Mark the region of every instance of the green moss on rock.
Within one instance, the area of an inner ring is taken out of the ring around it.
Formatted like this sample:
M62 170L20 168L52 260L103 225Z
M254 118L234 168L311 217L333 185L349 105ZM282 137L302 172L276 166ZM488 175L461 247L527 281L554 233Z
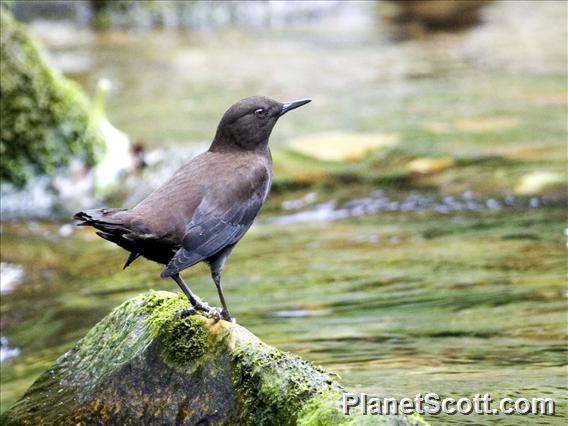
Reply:
M327 391L321 392L304 405L298 415L297 425L302 426L314 426L337 425L349 424L353 418L342 415L340 404L343 395L338 390L333 389Z
M295 356L284 353L263 343L257 339L250 339L243 341L239 339L232 354L234 364L233 379L241 406L241 423L255 425L283 424L296 424L297 414L305 403L319 393L335 388L339 389L339 385L333 381L328 373Z
M411 424L405 418L391 417L360 418L356 416L344 416L340 409L343 388L325 371L296 356L284 353L264 343L242 326L197 315L182 318L176 313L189 306L183 295L161 292L151 292L126 301L100 322L71 350L57 360L54 366L38 378L21 399L0 418L0 422L7 425L64 424L180 424L307 425L364 424Z
M94 164L97 153L103 149L103 137L96 124L89 118L89 103L78 85L66 79L59 73L48 65L41 55L37 44L28 34L25 28L15 20L3 5L0 9L1 25L2 29L0 37L0 154L2 158L0 173L0 180L22 186L35 174L52 174L59 168L68 164L71 158L79 157L88 164Z
M209 345L209 334L206 328L206 319L199 315L195 315L182 318L177 315L181 310L188 308L188 302L184 294L179 294L175 297L164 297L164 293L152 292L145 300L144 308L148 315L147 323L154 337L160 338L163 346L163 357L170 367L180 369L189 368L207 352Z

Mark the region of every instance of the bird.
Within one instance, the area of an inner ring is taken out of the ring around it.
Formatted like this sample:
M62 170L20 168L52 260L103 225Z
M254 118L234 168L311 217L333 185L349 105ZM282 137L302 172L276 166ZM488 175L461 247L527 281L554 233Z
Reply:
M185 315L197 311L204 311L226 321L233 321L221 286L221 275L227 259L235 247L251 226L267 197L272 183L272 156L268 144L271 133L279 118L288 112L309 103L311 99L302 99L290 102L279 102L263 96L253 96L237 102L226 110L219 123L214 137L208 150L184 163L169 180L132 208L102 208L79 211L73 217L77 226L90 226L96 229L99 236L118 245L129 252L123 270L140 257L165 265L160 274L162 278L172 278L189 300L192 308L185 310ZM196 296L181 277L180 272L201 262L207 262L222 306L221 310L211 307Z

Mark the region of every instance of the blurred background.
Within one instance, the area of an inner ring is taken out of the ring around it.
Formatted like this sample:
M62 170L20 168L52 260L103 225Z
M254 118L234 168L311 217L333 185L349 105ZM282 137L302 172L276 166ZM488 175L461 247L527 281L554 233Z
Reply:
M105 205L132 207L171 175L182 162L207 149L222 114L234 101L257 94L283 101L309 97L313 102L279 122L270 140L276 169L272 193L257 222L232 256L226 269L224 285L230 308L239 323L270 344L302 356L339 374L347 387L376 396L411 397L428 391L455 398L488 392L494 397L553 397L559 413L546 423L566 423L567 237L567 3L550 1L408 1L202 2L93 0L89 1L2 1L1 122L1 410L8 408L49 365L107 313L127 298L150 289L176 290L174 282L159 279L160 265L141 260L122 272L126 253L87 230L73 228L69 216L79 208ZM191 287L211 304L218 301L206 267L200 265L184 273ZM496 420L488 416L428 417L431 424L491 424ZM507 417L500 424L518 424L518 417Z

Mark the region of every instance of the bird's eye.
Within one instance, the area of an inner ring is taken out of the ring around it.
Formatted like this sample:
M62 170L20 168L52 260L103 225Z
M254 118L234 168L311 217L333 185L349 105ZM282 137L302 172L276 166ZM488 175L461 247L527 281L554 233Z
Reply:
M254 111L254 112L257 117L264 118L266 115L266 110L262 108L259 108Z

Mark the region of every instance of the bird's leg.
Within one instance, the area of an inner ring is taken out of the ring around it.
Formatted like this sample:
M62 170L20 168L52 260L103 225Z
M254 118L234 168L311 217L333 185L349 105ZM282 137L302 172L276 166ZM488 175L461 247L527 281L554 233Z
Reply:
M186 284L180 276L179 274L175 274L170 277L176 282L188 299L192 305L192 309L198 311L211 312L212 308L205 303L201 301L198 297L194 295Z
M223 291L221 284L221 272L213 270L212 273L212 277L216 286L222 306L221 317L227 321L232 322L233 320L228 310Z

